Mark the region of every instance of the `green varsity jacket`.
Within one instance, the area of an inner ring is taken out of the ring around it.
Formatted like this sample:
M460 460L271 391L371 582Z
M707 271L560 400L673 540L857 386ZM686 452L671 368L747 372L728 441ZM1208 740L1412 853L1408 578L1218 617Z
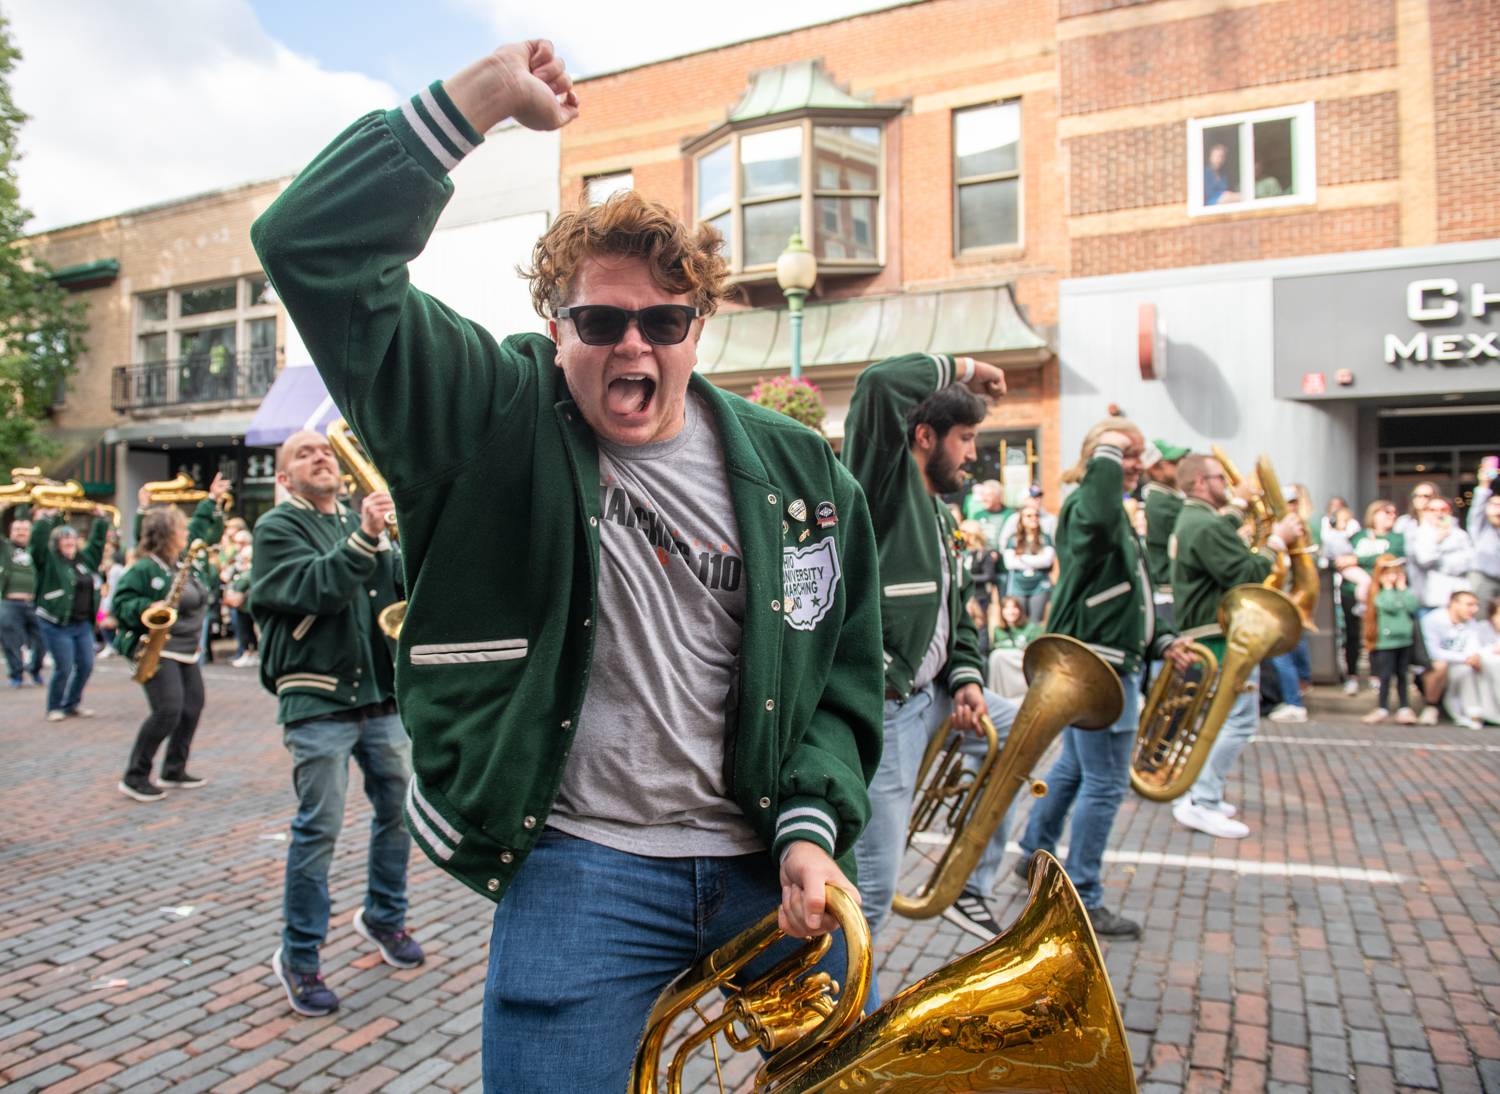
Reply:
M937 679L951 692L969 683L983 684L984 674L977 630L964 607L971 581L956 538L956 523L947 505L927 493L920 469L910 455L906 427L906 414L928 397L954 381L954 359L945 355L913 354L884 360L867 368L857 379L846 422L842 457L867 497L879 550L880 594L886 685L904 698L911 694L913 681L936 630L944 585L941 567L947 565L947 600L950 623L947 660Z
M1119 673L1136 672L1148 657L1159 657L1173 638L1170 628L1158 624L1142 548L1123 505L1124 481L1121 451L1110 445L1096 446L1078 486L1062 503L1055 538L1061 576L1050 600L1048 630L1083 641Z
M34 597L37 583L37 570L32 548L36 541L29 541L26 547L19 546L8 539L0 539L0 599L14 594Z
M254 566L248 606L260 630L260 676L264 687L279 697L278 720L281 724L382 701L394 695L394 647L378 628L378 612L398 600L399 555L384 533L376 540L361 530L359 518L341 503L334 514L323 514L295 494L260 518L253 531Z
M61 521L57 516L34 521L32 532L33 558L37 569L36 604L37 614L52 623L59 624L65 621L72 608L76 582L83 579L91 584L101 562L110 522L104 517L95 517L87 541L81 544L73 560L64 559L49 543L51 533ZM98 594L95 587L88 623L92 624L98 605Z
M589 679L598 602L600 477L597 446L556 365L554 343L536 334L515 335L502 341L409 285L406 264L421 251L453 187L446 174L480 139L436 83L397 110L366 115L336 139L254 225L251 239L330 391L390 484L400 517L410 602L396 665L396 694L413 746L414 773L405 814L415 840L435 862L477 891L499 900L540 834L557 795ZM821 436L780 415L719 390L696 374L689 382L717 420L745 563L747 598L736 701L726 711L726 776L734 801L774 853L794 839L812 839L852 866L848 853L868 816L867 786L879 759L882 711L877 559L864 496ZM266 565L258 526L252 603L259 618Z
M1169 542L1185 498L1182 492L1160 483L1150 482L1143 487L1142 495L1147 525L1145 541L1147 565L1152 584L1156 592L1171 595L1171 560L1169 552Z
M1274 566L1270 558L1251 551L1236 533L1242 519L1238 513L1224 515L1199 498L1187 498L1175 526L1171 542L1173 591L1177 625L1182 636L1203 643L1219 657L1224 655L1224 643L1217 610L1225 592L1239 584L1264 581Z
M127 658L134 655L137 644L148 631L141 621L141 616L151 604L165 599L176 575L153 556L143 554L120 576L111 603L111 613L116 619L119 625L113 644L116 651ZM194 579L202 583L198 568L194 569Z

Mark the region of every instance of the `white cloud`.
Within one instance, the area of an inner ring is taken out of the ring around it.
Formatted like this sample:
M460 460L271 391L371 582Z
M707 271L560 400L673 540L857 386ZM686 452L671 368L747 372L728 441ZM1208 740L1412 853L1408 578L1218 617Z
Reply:
M712 5L699 0L646 0L631 5L613 0L579 0L566 9L534 4L534 0L447 0L451 6L485 20L496 35L495 45L520 39L543 37L552 39L573 73L586 76L615 70L895 5L903 0L756 0L750 5Z
M129 0L6 0L5 11L23 58L12 75L13 98L32 120L22 129L19 171L22 201L35 215L30 231L68 224L214 188L296 171L358 113L397 101L394 88L359 73L327 71L269 38L245 0Z

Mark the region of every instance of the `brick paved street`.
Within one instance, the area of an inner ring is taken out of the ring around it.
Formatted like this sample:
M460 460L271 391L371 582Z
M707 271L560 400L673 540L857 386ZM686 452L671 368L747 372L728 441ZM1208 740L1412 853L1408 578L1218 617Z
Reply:
M250 673L212 666L194 766L213 781L154 805L131 804L113 788L145 703L118 661L102 662L87 695L99 718L45 724L40 691L0 692L5 824L0 835L0 1076L7 1091L477 1090L480 1007L489 906L413 856L411 924L430 954L426 967L401 973L381 966L346 925L361 896L366 805L355 790L332 878L335 920L323 967L344 1008L328 1019L294 1019L266 966L279 932L280 881L292 792L271 702ZM1177 829L1167 808L1128 799L1112 844L1107 903L1146 923L1142 941L1110 945L1106 955L1146 1091L1500 1091L1500 822L1500 733L1362 726L1346 713L1304 726L1263 726L1267 735L1247 750L1234 792L1255 832L1237 845ZM968 947L948 924L896 921L880 941L886 990L935 968ZM995 902L1002 922L1020 910L1021 888L1007 878ZM713 1089L706 1061L693 1068L696 1089ZM742 1081L749 1063L725 1066L730 1084Z

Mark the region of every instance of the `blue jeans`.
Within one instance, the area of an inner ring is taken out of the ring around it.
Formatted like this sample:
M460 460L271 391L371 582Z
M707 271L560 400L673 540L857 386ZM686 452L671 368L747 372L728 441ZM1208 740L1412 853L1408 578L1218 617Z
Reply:
M1280 685L1282 703L1292 706L1300 707L1304 705L1301 696L1301 681L1311 679L1310 658L1307 639L1305 635L1294 648L1287 653L1270 659Z
M648 859L546 829L495 911L484 1000L482 1045L484 1090L509 1094L625 1090L647 1016L658 995L680 972L775 909L781 898L777 862L767 853L720 858ZM742 972L742 979L755 977L804 944L787 939L763 953ZM845 955L842 932L834 932L832 948L817 967L843 983Z
M1071 725L1064 730L1061 753L1046 776L1047 794L1034 805L1021 844L1025 857L1040 849L1055 853L1066 819L1076 800L1078 807L1073 817L1066 869L1086 909L1102 905L1102 858L1117 811L1129 786L1129 775L1139 717L1141 674L1138 670L1119 676L1125 698L1120 719L1107 729L1087 732Z
M871 816L854 849L862 907L869 921L872 939L876 939L890 911L906 849L910 814L921 760L930 740L951 713L952 698L929 683L904 702L886 700L884 712L884 741L880 763L869 788ZM991 891L1004 856L1008 818L999 825L968 883L985 896ZM989 713L1003 744L1020 704L986 689L984 694ZM965 741L965 753L983 757L983 738L969 736ZM872 997L877 991L872 980Z
M34 605L31 601L0 599L0 645L3 649L10 681L18 683L22 681L24 673L29 673L35 680L40 680L44 650ZM29 650L29 658L23 658L23 648Z
M411 775L410 742L397 714L342 720L319 718L284 727L284 744L292 756L294 785L300 802L293 822L285 876L283 948L286 967L298 971L316 971L319 966L319 949L327 933L329 915L328 870L343 820L351 755L363 772L365 793L374 808L368 854L368 881L364 908L366 924L382 930L396 930L405 926L407 865L411 843L401 818L404 798Z
M1216 738L1203 768L1190 790L1192 803L1213 807L1221 803L1226 780L1240 753L1253 737L1259 725L1260 696L1258 687L1260 670L1258 666L1252 673L1244 692L1238 696Z
M71 714L79 705L84 688L91 674L94 662L94 650L91 623L84 622L62 625L53 624L44 618L39 618L38 622L45 645L54 662L53 672L48 685L47 712L58 710Z

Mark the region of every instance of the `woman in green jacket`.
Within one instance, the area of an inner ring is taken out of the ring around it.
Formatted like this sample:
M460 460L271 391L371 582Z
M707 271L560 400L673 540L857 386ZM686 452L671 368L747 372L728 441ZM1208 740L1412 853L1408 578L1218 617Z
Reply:
M78 532L65 522L55 509L42 512L33 528L33 542L46 546L36 553L37 579L37 613L43 641L55 665L48 686L46 720L56 722L69 717L92 716L94 711L81 707L82 692L92 672L94 657L93 629L98 600L96 580L110 523L100 514L96 516L87 545L80 546Z

